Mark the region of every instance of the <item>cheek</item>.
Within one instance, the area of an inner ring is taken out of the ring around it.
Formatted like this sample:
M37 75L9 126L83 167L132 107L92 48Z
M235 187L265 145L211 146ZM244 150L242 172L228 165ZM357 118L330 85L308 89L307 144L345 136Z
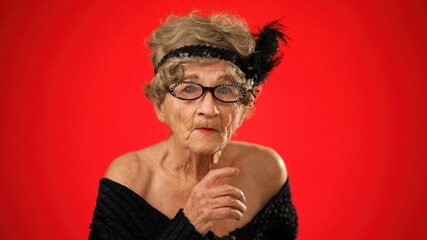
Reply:
M188 107L176 106L172 106L171 104L171 107L167 110L169 110L167 115L166 116L166 122L167 124L174 134L182 135L183 134L189 134L192 124L192 119L193 119Z
M227 114L227 116L224 122L226 124L227 136L230 137L231 137L240 125L241 122L243 117L243 108L240 106L236 106L231 109L229 114Z

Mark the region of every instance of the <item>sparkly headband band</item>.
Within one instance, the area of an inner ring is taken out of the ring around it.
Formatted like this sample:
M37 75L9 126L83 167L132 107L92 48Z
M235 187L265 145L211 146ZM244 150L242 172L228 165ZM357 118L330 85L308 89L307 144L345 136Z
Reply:
M237 66L240 69L247 75L246 66L245 62L240 58L237 54L227 50L210 46L202 45L192 45L188 46L185 46L174 50L165 55L160 61L155 69L156 74L158 70L169 58L176 57L205 57L216 58L230 62Z
M237 66L245 75L245 78L253 80L253 86L257 86L265 81L268 75L272 70L276 66L281 62L282 54L277 54L279 47L279 42L281 41L287 44L286 40L287 36L281 31L283 27L281 23L277 20L265 25L258 34L252 34L256 43L255 50L249 57L243 59L236 53L224 49L203 45L194 45L186 46L173 50L165 55L159 62L155 68L155 73L157 73L159 69L169 58L176 57L205 57L216 58L230 62Z

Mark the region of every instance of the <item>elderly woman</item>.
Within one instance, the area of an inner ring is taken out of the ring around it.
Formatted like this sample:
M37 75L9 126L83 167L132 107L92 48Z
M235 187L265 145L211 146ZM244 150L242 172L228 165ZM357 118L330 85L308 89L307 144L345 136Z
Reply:
M251 34L244 21L234 15L222 14L206 17L192 14L184 17L171 16L157 29L152 33L149 46L153 51L151 59L155 73L153 80L146 88L146 96L153 101L158 119L170 128L171 133L168 139L150 147L123 155L112 162L100 183L99 193L91 227L90 239L245 239L295 239L297 234L297 218L291 199L288 175L283 161L274 150L256 144L231 141L231 137L241 125L253 105L257 87L266 79L267 75L280 60L280 55L276 54L281 40L286 43L285 35L280 31L281 25L276 21L267 25L257 34Z

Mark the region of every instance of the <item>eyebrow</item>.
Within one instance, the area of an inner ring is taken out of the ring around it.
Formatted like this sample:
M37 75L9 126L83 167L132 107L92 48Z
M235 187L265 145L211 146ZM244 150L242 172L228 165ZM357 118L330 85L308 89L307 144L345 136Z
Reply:
M185 76L181 79L184 80L188 80L186 79L191 80L195 80L199 79L199 76L196 74L191 74L186 76Z
M219 81L219 85L220 84L224 82L228 81L232 83L237 83L237 81L236 81L229 76L231 75L225 74L222 75L220 75L220 77L216 80ZM188 75L183 77L182 80L183 81L188 80L192 81L200 79L198 78L200 77L196 74L190 74Z

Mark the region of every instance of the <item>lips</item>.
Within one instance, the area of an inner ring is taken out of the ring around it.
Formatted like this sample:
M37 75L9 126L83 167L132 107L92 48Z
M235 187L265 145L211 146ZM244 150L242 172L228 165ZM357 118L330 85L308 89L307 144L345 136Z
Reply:
M217 130L212 128L197 128L197 129L201 134L208 135L212 134L216 132L217 132Z
M212 121L207 121L205 122L196 122L194 126L194 129L197 133L205 135L210 135L216 133L220 133L221 131L220 132L221 127L219 123L211 122Z

